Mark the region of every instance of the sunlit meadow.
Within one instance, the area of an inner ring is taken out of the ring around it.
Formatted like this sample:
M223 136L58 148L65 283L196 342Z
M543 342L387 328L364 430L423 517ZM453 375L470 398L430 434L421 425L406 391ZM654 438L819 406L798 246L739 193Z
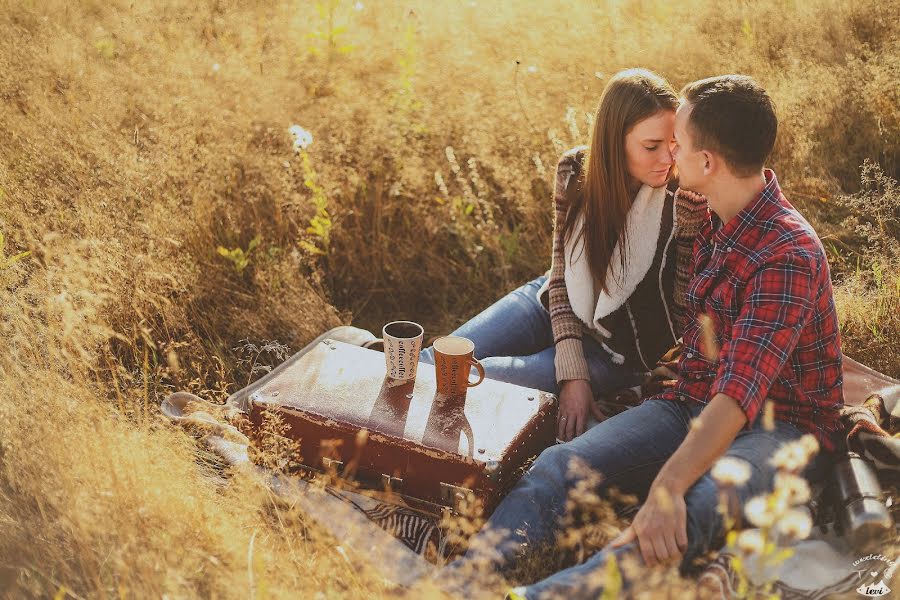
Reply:
M0 1L0 593L13 597L385 597L398 592L295 510L278 505L255 479L236 473L224 485L199 463L193 438L163 422L158 401L176 388L219 402L254 378L252 363L277 364L278 352L248 353L270 341L295 351L328 328L347 322L375 330L387 319L414 318L432 335L442 333L549 266L551 227L550 183L560 152L585 141L600 92L608 76L624 67L651 67L679 87L693 79L728 72L750 73L772 92L782 121L773 165L788 196L816 227L830 255L847 354L895 376L900 375L900 189L900 1L840 0L739 2L636 0L582 2L390 1L238 1ZM597 508L591 535L608 540L612 513ZM523 581L556 563L536 560L523 565ZM438 594L417 589L410 598Z

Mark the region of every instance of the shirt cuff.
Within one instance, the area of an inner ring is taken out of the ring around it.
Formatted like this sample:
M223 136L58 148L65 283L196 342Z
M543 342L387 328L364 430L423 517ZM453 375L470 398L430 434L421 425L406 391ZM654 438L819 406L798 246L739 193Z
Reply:
M555 363L557 383L567 380L579 379L590 380L590 371L584 355L582 339L570 338L557 342L555 346L556 348Z
M759 385L754 381L747 381L732 373L725 371L725 363L721 364L716 379L711 388L709 396L710 400L720 393L724 394L736 401L747 419L743 429L750 430L763 404L764 398L759 395Z

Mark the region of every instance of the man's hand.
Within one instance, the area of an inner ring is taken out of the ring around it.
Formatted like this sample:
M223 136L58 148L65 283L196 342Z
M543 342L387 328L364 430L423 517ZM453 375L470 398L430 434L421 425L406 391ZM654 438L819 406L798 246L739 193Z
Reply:
M635 517L631 525L610 543L612 547L619 547L636 540L645 562L648 566L673 561L681 562L682 554L687 549L686 507L683 495L663 485L654 484L651 488L647 499Z
M647 501L641 508L630 526L610 544L615 548L636 540L646 563L650 565L680 557L687 545L685 493L725 452L734 440L747 419L740 405L726 394L718 393L704 408L692 426L685 439L660 470L650 488Z
M598 421L603 421L605 417L595 403L592 389L589 382L583 379L574 379L562 381L559 399L559 415L557 436L559 440L568 441L580 435L585 431L588 416L591 412Z

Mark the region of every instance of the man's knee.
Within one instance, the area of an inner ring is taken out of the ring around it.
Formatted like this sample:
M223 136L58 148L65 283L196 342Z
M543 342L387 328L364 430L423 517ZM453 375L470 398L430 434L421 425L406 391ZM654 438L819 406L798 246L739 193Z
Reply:
M529 471L529 476L540 478L561 487L571 488L575 483L591 474L599 472L603 469L598 467L598 456L594 453L591 458L592 467L579 453L584 450L577 444L570 442L547 447L537 458ZM602 453L602 448L595 448L597 452Z
M534 478L539 478L558 487L567 487L580 460L572 448L567 444L556 444L545 449L538 457L530 469L528 475Z

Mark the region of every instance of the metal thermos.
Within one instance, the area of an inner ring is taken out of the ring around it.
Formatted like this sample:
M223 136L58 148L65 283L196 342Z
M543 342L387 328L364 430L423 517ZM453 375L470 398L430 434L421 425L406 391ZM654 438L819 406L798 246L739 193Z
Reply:
M879 483L875 469L867 460L857 453L848 451L837 455L834 474L836 495L835 502L836 515L844 537L848 540L855 550L862 552L876 548L894 530L893 520L885 505L882 488Z

